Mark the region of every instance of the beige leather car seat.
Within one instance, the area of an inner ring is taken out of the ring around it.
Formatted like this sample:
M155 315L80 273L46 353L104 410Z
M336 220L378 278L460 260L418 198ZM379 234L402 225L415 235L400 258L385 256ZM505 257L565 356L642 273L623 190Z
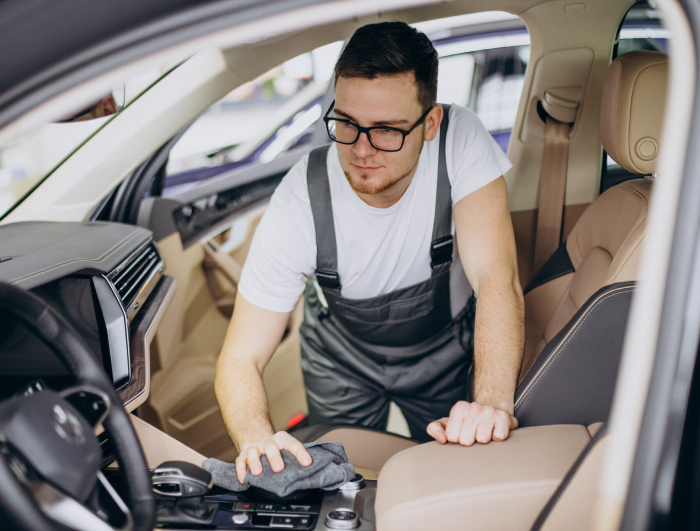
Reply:
M533 279L526 289L526 346L516 399L516 415L523 425L570 423L587 425L606 420L613 390L626 322L643 241L653 178L646 177L627 181L609 189L588 207L566 241ZM659 52L629 52L613 61L606 80L601 108L601 136L605 150L626 170L635 174L650 175L656 171L669 56ZM411 440L366 428L327 425L308 428L299 434L302 440L329 440L345 443L351 463L362 468L378 471L392 454L416 444Z
M624 168L634 172L656 172L660 135L668 72L668 56L649 52L632 52L613 60L606 82L601 111L601 135L606 151ZM607 440L605 429L601 429L586 448L541 512L533 526L532 531L565 529L573 531L587 531L595 528L595 509L596 493L603 468L603 461Z
M569 423L586 425L606 420L610 409L631 301L636 285L638 266L645 234L653 177L645 177L624 182L607 190L588 207L563 245L549 260L526 288L526 347L516 395L515 413L522 426ZM605 149L622 168L634 174L652 175L656 172L668 67L668 55L659 52L637 51L623 55L612 62L605 84L601 107L601 138Z
M531 366L536 356L598 289L614 283L635 280L641 240L644 236L648 202L652 182L649 178L625 182L606 191L585 211L566 241L565 248L571 262L571 268L562 275L547 279L541 278L541 270L526 288L526 345L520 380ZM611 63L604 89L601 108L601 139L606 152L622 167L631 173L649 175L655 173L669 57L661 52L629 52Z

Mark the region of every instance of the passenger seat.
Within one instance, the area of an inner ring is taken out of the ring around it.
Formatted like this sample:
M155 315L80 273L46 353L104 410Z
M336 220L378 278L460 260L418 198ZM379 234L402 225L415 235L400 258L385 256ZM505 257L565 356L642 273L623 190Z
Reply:
M623 182L607 190L588 207L565 242L543 267L525 289L526 323L526 347L516 395L515 414L522 426L571 423L587 425L607 420L611 404L631 300L635 289L653 181L652 176ZM659 52L635 51L623 55L613 61L606 79L601 106L601 139L606 152L628 172L643 175L653 175L656 171L668 69L668 55Z
M606 191L588 207L565 242L535 276L526 289L526 343L524 359L516 393L516 414L521 426L565 423L590 425L607 419L612 398L631 299L634 292L653 179L647 177L624 182ZM612 62L605 84L601 109L601 137L605 150L624 169L639 175L651 175L656 171L669 56L656 52L641 51L627 53ZM358 467L378 471L391 455L416 444L411 440L376 430L350 426L323 425L308 427L293 434L303 441L320 440L337 441L345 444L350 461Z

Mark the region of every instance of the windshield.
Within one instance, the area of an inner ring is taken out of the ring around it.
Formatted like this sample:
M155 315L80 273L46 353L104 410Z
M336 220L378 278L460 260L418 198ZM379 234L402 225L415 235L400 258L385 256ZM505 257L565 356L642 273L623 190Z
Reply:
M0 219L11 210L58 166L99 129L115 116L94 117L96 112L85 113L86 109L64 122L46 124L10 143L0 146ZM140 94L171 68L164 67L146 73L128 81L112 92L120 109L135 100Z

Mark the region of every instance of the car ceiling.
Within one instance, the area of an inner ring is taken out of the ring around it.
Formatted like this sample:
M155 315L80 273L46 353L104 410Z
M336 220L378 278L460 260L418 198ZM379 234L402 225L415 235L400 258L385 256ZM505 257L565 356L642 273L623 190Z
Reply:
M319 7L332 8L335 18L353 19L355 15L379 15L375 2L368 0L162 0L155 1L129 0L97 3L91 0L64 0L59 3L48 0L6 0L0 3L0 45L5 52L0 58L0 130L23 114L72 87L141 58L240 24L279 14ZM499 10L516 14L547 1L537 0L465 0L435 5L435 0L389 0L381 5L384 13L391 12L401 19L424 20L473 12ZM307 24L315 19L307 16Z

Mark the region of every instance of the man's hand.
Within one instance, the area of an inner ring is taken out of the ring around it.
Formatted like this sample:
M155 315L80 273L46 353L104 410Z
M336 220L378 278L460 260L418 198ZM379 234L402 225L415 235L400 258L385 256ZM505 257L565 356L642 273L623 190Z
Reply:
M429 424L427 428L428 434L442 444L450 443L458 443L464 446L470 446L477 442L484 444L492 441L504 441L508 436L510 431L518 427L518 420L507 412L493 407L464 401L460 401L453 406L450 412L449 418L443 418Z
M264 473L260 457L266 454L272 470L277 473L282 471L285 465L280 450L287 450L292 453L302 466L309 466L312 462L311 456L301 442L285 431L280 431L273 435L263 437L259 443L246 443L242 445L241 451L235 462L237 475L239 482L244 483L247 467L255 477Z

